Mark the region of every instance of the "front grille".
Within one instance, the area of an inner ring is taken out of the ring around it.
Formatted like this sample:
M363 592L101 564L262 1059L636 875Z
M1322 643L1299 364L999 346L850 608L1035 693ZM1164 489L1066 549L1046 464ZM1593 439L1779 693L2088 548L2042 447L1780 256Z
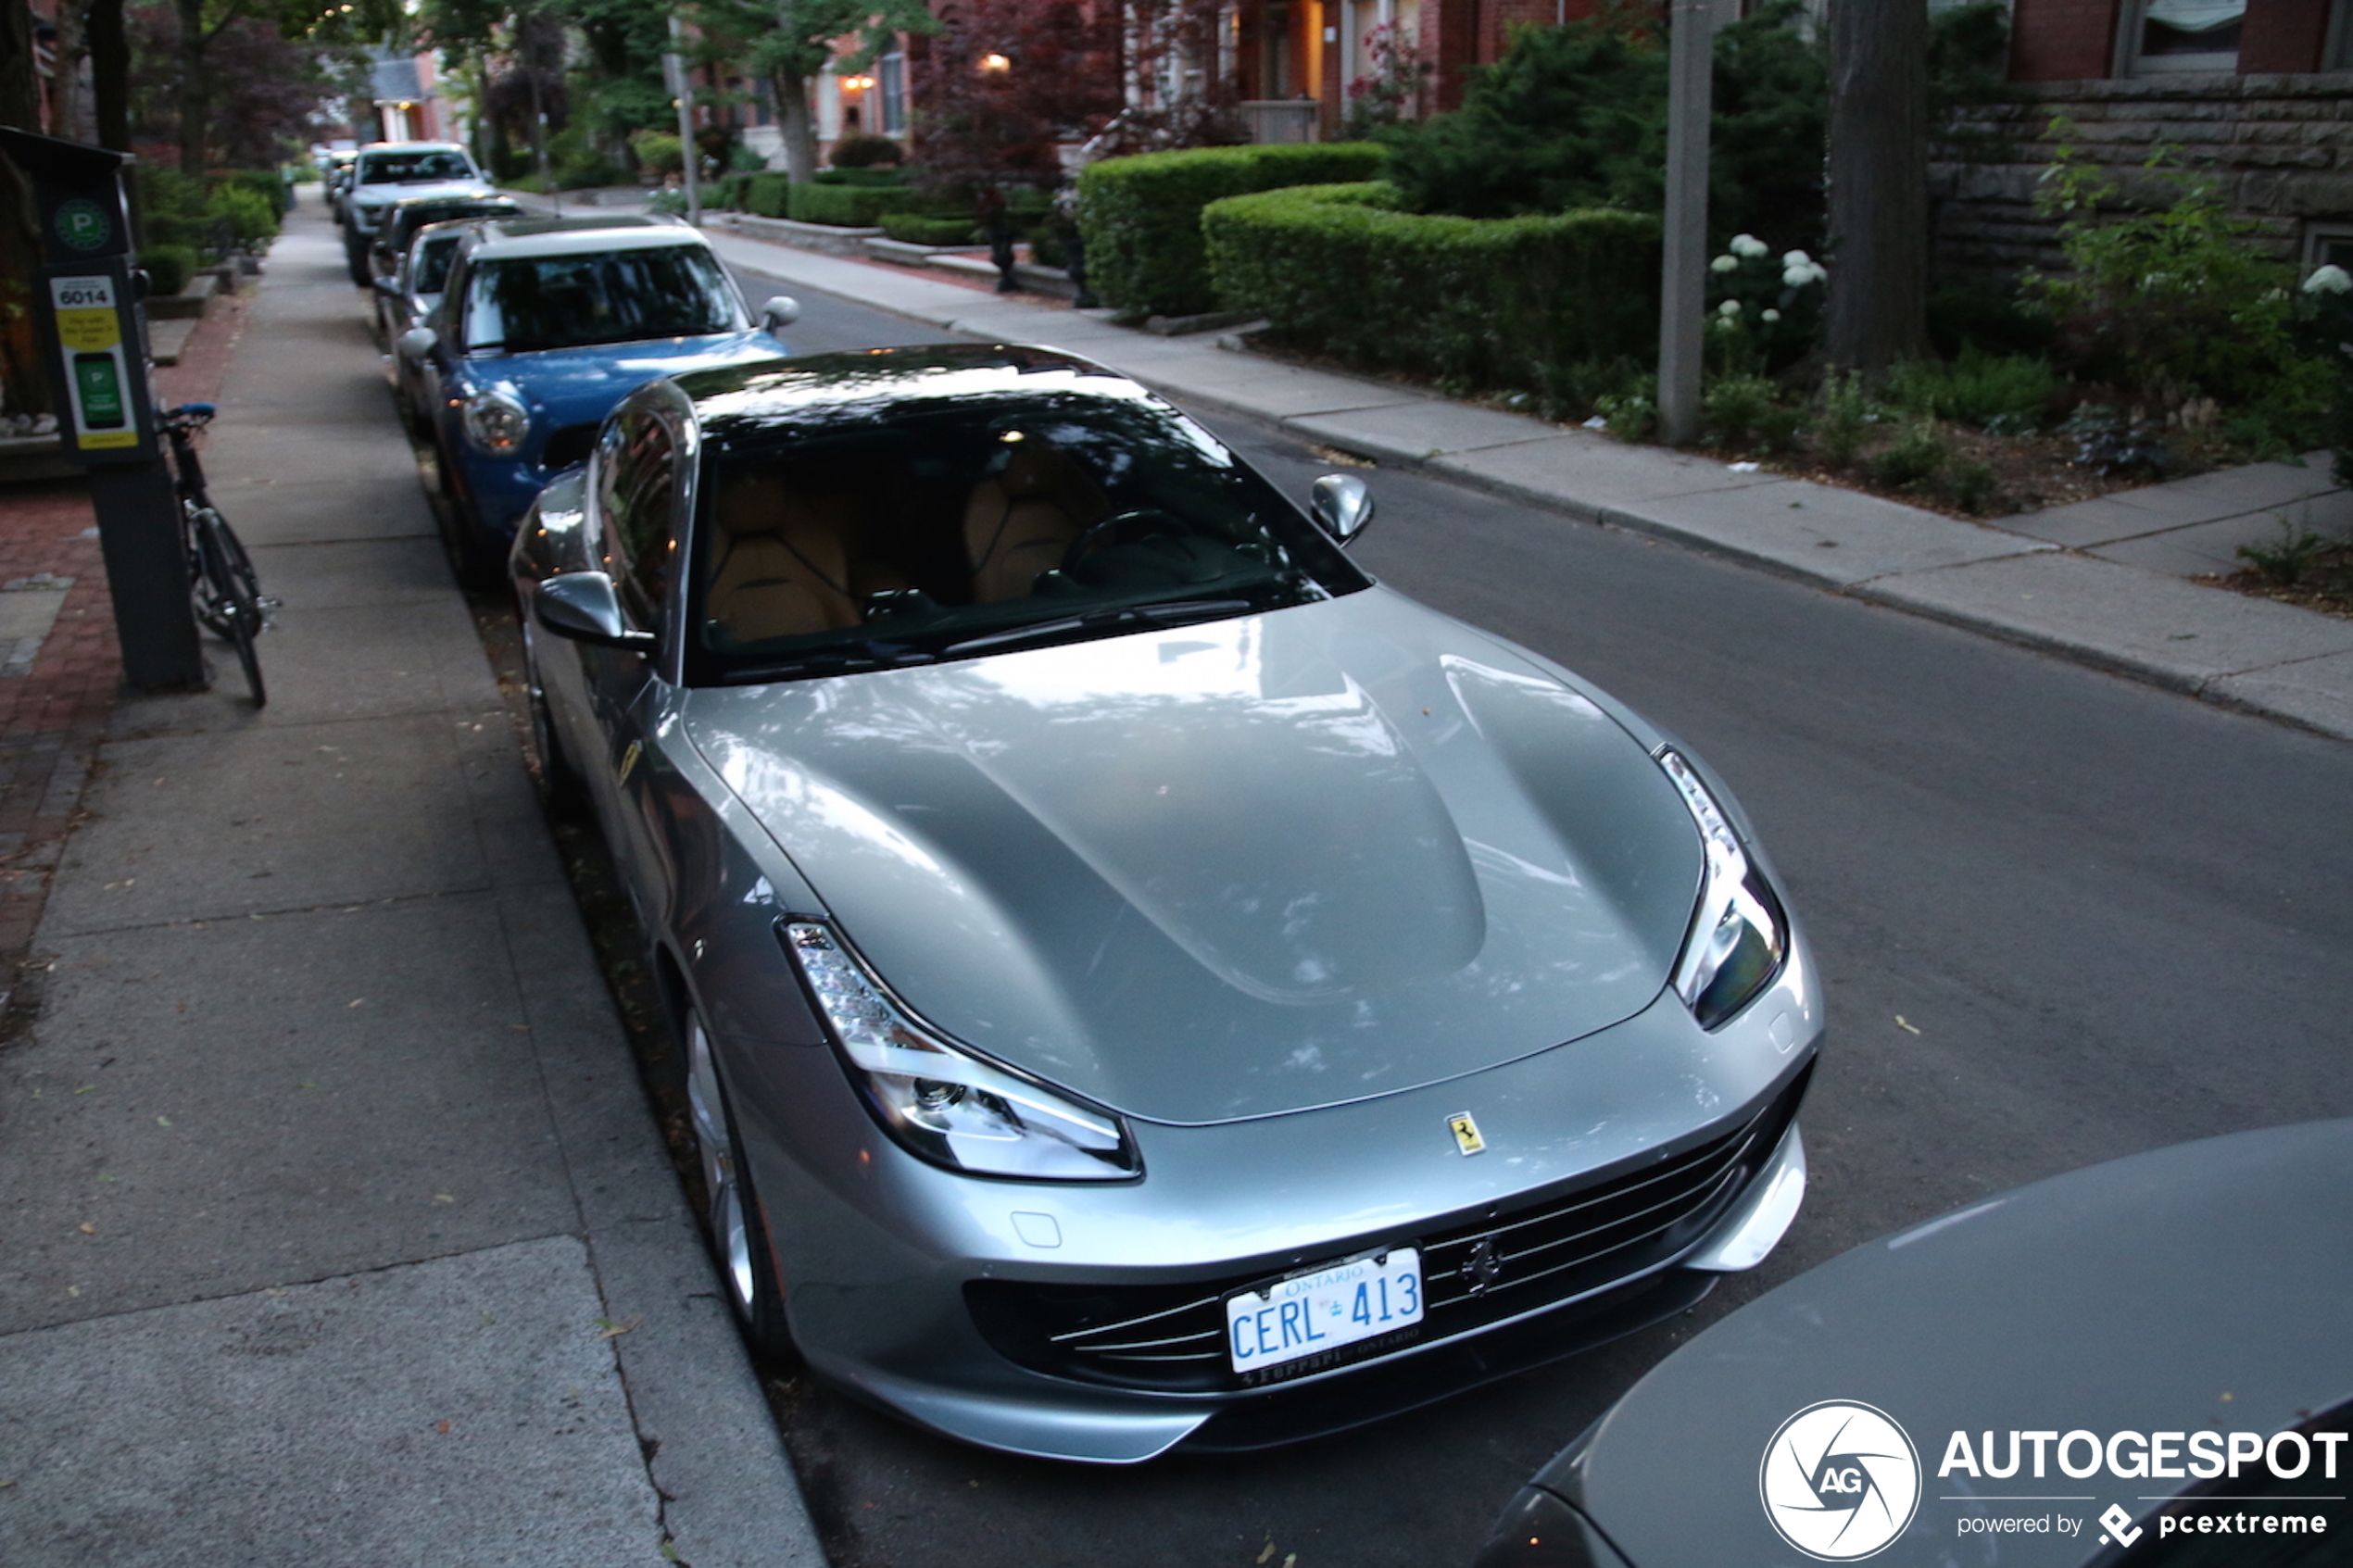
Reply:
M1225 1341L1225 1301L1232 1293L1267 1283L1267 1273L1174 1286L1097 1286L987 1280L966 1283L967 1303L983 1336L1009 1360L1038 1371L1117 1386L1175 1392L1219 1392L1265 1386L1378 1356L1417 1342L1445 1338L1592 1294L1667 1261L1692 1245L1719 1220L1769 1157L1795 1113L1806 1080L1803 1074L1763 1108L1701 1142L1615 1176L1514 1205L1443 1220L1418 1236L1376 1236L1335 1243L1326 1256L1334 1260L1397 1244L1420 1248L1426 1296L1424 1319L1404 1330L1251 1374L1231 1371Z
M539 464L543 470L551 473L584 461L590 456L600 426L600 420L562 426L551 432L543 449Z

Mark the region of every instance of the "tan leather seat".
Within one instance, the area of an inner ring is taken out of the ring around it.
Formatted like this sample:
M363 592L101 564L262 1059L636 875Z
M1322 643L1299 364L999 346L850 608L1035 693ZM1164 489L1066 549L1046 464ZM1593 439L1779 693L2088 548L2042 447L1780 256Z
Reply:
M734 481L722 494L713 511L722 551L708 595L707 619L728 641L748 644L853 626L861 621L857 598L851 594L849 531L854 521L854 502L848 497L813 497L792 492L776 474L754 474Z
M1070 544L1109 510L1101 492L1070 458L1037 438L1011 445L1003 469L975 485L968 498L963 523L967 557L973 571L973 603L997 602L1029 596L1038 574L1059 566Z

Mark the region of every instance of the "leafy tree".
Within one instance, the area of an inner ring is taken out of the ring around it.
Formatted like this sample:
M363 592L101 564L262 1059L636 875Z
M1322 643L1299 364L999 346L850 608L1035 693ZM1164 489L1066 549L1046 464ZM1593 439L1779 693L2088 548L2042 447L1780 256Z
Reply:
M862 37L868 56L880 51L896 32L931 33L940 25L923 0L695 0L686 14L708 33L742 42L741 60L770 82L779 114L787 176L796 182L812 180L817 167L816 135L809 103L810 85L834 57L834 41L852 34Z
M1103 19L1090 19L1074 0L966 0L942 17L942 26L915 64L915 97L922 109L918 131L925 183L966 199L987 200L1014 184L1057 185L1063 176L1057 144L1083 140L1100 129L1121 107L1116 76L1117 41L1105 6Z

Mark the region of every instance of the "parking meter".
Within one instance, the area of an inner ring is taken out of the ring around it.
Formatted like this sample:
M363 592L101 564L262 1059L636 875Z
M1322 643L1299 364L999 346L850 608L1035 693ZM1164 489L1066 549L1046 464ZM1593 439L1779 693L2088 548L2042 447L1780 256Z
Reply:
M158 448L145 327L123 184L127 155L0 126L0 149L31 182L43 255L30 300L49 375L62 456L87 470L127 684L147 690L200 690L209 684L191 606L189 569L176 490Z

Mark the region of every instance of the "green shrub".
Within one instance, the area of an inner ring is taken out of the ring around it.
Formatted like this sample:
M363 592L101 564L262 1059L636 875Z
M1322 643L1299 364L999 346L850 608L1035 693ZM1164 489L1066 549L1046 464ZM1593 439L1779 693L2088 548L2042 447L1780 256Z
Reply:
M234 169L217 172L209 178L215 186L227 185L250 191L266 200L274 215L283 216L290 205L287 182L284 175L279 169Z
M1869 477L1876 483L1888 488L1904 488L1924 483L1942 472L1950 457L1949 449L1938 434L1932 420L1921 420L1907 425L1894 445L1874 458L1869 464Z
M784 215L798 221L845 227L875 227L883 211L900 209L908 204L908 191L899 186L881 187L791 182Z
M1892 367L1885 392L1890 404L1907 411L2014 433L2036 429L2063 382L2054 368L2043 358L2020 356L1999 357L1970 348L1954 362L1915 361Z
M1819 413L1816 430L1818 447L1825 460L1833 468L1843 469L1854 464L1874 413L1867 397L1863 376L1855 370L1843 374L1833 370L1825 378L1818 395Z
M967 245L975 243L975 221L969 216L961 219L934 217L912 213L891 212L882 215L878 221L889 239L915 245L932 246Z
M778 219L786 217L791 184L787 174L778 171L753 174L748 182L745 198L745 210L761 217Z
M1202 209L1221 198L1284 187L1366 180L1379 172L1387 155L1375 144L1344 143L1189 149L1102 160L1084 169L1078 179L1078 222L1086 243L1089 285L1107 304L1127 311L1168 315L1199 314L1214 308L1218 291L1211 277L1202 232Z
M1786 450L1793 442L1798 423L1797 411L1781 406L1777 384L1761 375L1721 375L1707 382L1702 395L1703 444L1723 450L1744 450L1758 446L1771 454Z
M870 134L850 134L836 142L831 161L837 169L862 169L883 165L896 166L904 162L905 151L897 141L885 136Z
M1650 217L1610 209L1492 220L1405 213L1390 207L1395 192L1384 183L1358 183L1271 191L1221 200L1204 210L1202 223L1220 304L1264 314L1290 340L1366 368L1428 375L1460 385L1543 388L1549 367L1641 353L1655 340L1658 224Z
M197 267L197 254L194 248L185 245L160 244L149 245L138 252L138 265L148 273L152 291L157 294L177 294L182 291Z
M144 161L135 166L141 232L147 245L201 248L211 244L213 228L202 184L174 169Z
M650 130L639 130L628 139L643 170L658 175L684 172L683 144L677 136Z
M1383 131L1379 139L1393 149L1392 178L1410 209L1492 219L1612 205L1655 214L1662 209L1667 111L1667 48L1655 8L1614 5L1590 19L1516 30L1502 58L1470 74L1459 110ZM1817 246L1821 222L1827 77L1819 52L1799 31L1800 6L1782 0L1717 31L1709 213L1716 234L1769 229L1787 245Z
M280 219L275 204L269 196L244 184L223 184L212 192L207 202L208 215L217 220L225 220L235 242L249 249L260 246L280 232Z
M723 175L709 187L705 202L708 207L721 210L744 211L749 185L755 175L746 170Z
M1954 500L1964 510L1974 514L1984 510L1992 500L1997 487L1997 478L1992 467L1982 461L1971 461L1959 467L1949 476L1948 486Z

